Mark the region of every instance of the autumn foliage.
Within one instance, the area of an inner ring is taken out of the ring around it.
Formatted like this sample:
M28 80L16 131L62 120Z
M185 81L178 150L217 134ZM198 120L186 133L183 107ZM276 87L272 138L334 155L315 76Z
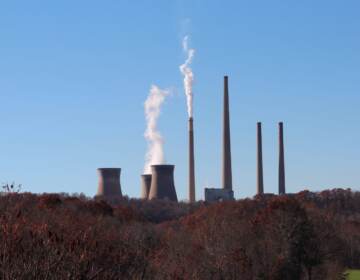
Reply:
M319 193L303 192L294 195L280 196L258 196L251 199L211 204L200 202L195 204L175 203L167 201L147 201L125 199L112 206L103 201L97 201L81 197L52 194L37 195L28 193L9 193L0 195L0 279L225 279L340 279L345 268L360 268L360 193L347 190L336 189Z

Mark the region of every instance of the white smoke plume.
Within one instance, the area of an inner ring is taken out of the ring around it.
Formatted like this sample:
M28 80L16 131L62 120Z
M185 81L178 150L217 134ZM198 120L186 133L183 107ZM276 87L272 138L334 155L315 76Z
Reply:
M187 54L187 58L185 62L185 63L180 66L180 70L184 77L184 85L185 93L187 100L187 105L188 113L189 117L193 117L193 93L192 89L193 85L194 77L192 70L190 67L191 64L195 53L195 49L189 48L189 37L185 36L183 40L183 49Z
M147 99L144 104L146 121L147 126L144 135L148 143L148 149L145 157L145 161L144 174L151 174L151 165L156 164L163 164L165 161L163 147L163 139L157 127L157 122L161 112L161 107L169 93L169 90L163 90L156 86L157 85L152 85Z

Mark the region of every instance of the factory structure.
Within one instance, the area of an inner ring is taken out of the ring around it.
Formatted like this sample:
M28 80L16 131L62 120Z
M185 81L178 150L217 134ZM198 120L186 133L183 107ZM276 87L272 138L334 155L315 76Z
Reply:
M230 125L229 94L229 79L225 75L224 80L223 103L222 134L222 164L221 173L222 184L221 188L205 188L205 201L211 202L218 201L234 200L234 195L232 181L231 137ZM141 175L141 199L145 200L160 199L164 199L176 202L178 201L174 180L174 174L175 166L166 164L151 165L151 174L145 174ZM120 180L121 168L99 168L98 173L99 179L96 197L112 202L122 198L122 193ZM192 203L196 202L195 189L195 161L194 138L194 120L191 116L188 121L188 202ZM285 165L284 142L284 126L282 122L278 122L279 159L278 174L278 191L279 195L286 194L285 183ZM257 195L263 195L264 191L262 141L262 124L258 121L256 130L257 136L257 150L256 157L257 161L256 184L256 191Z
M226 76L224 77L223 116L223 120L222 143L222 189L209 188L205 188L205 201L234 200L234 195L232 185L232 175L231 152L230 122L229 97L228 81L228 77Z
M117 200L122 198L122 193L120 180L121 170L120 168L99 168L97 169L98 173L98 177L99 179L98 186L98 190L96 195L95 198L103 198L108 201L111 202L116 202Z

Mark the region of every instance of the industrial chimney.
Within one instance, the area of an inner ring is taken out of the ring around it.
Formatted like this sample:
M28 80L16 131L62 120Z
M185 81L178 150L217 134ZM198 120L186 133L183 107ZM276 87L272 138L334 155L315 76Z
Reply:
M189 119L189 201L190 203L194 203L196 199L195 196L195 169L194 150L194 138L193 123L193 119L191 116Z
M261 122L258 122L257 125L257 194L260 195L264 194L263 177L263 167L262 148L262 129Z
M97 197L103 197L107 199L113 199L122 198L122 196L120 180L121 169L119 168L101 168L97 169L99 177Z
M177 202L177 196L174 183L174 171L175 165L152 165L151 168L152 172L151 189L150 187L149 199L168 199Z
M223 112L223 150L222 157L223 155L222 162L222 188L228 190L232 190L232 175L231 156L231 152L230 129L229 103L228 82L228 76L224 76L224 102L223 107L224 105Z
M285 167L284 152L284 148L283 129L283 123L281 122L279 122L279 166L279 194L284 194L286 193L285 188Z
M145 174L141 175L141 187L142 189L141 198L147 200L149 196L151 184L152 176L151 174Z

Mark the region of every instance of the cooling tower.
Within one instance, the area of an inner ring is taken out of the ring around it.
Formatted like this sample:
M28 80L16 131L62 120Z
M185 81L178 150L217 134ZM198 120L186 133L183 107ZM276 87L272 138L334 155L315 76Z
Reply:
M230 129L230 124L229 103L228 82L228 78L226 75L224 78L224 102L223 107L224 105L223 112L223 137L222 170L222 189L232 190L232 175L231 156L231 152Z
M189 201L190 203L194 203L196 199L195 196L195 169L194 150L194 139L193 124L193 120L192 116L189 120Z
M151 189L150 187L149 199L168 199L177 202L177 196L174 183L174 171L175 165L152 165L151 168L152 172Z
M107 198L121 198L122 196L120 180L121 169L119 168L101 168L97 169L99 177L98 189L97 196L99 196Z
M152 179L152 175L150 174L143 174L145 175L141 175L141 187L142 189L141 194L141 198L147 200L149 196L151 184Z
M264 194L263 177L263 167L262 148L262 127L261 122L258 122L257 125L257 194L259 195Z
M286 193L285 188L285 167L284 152L284 148L283 129L283 124L281 121L279 124L279 180L279 194L284 194Z

